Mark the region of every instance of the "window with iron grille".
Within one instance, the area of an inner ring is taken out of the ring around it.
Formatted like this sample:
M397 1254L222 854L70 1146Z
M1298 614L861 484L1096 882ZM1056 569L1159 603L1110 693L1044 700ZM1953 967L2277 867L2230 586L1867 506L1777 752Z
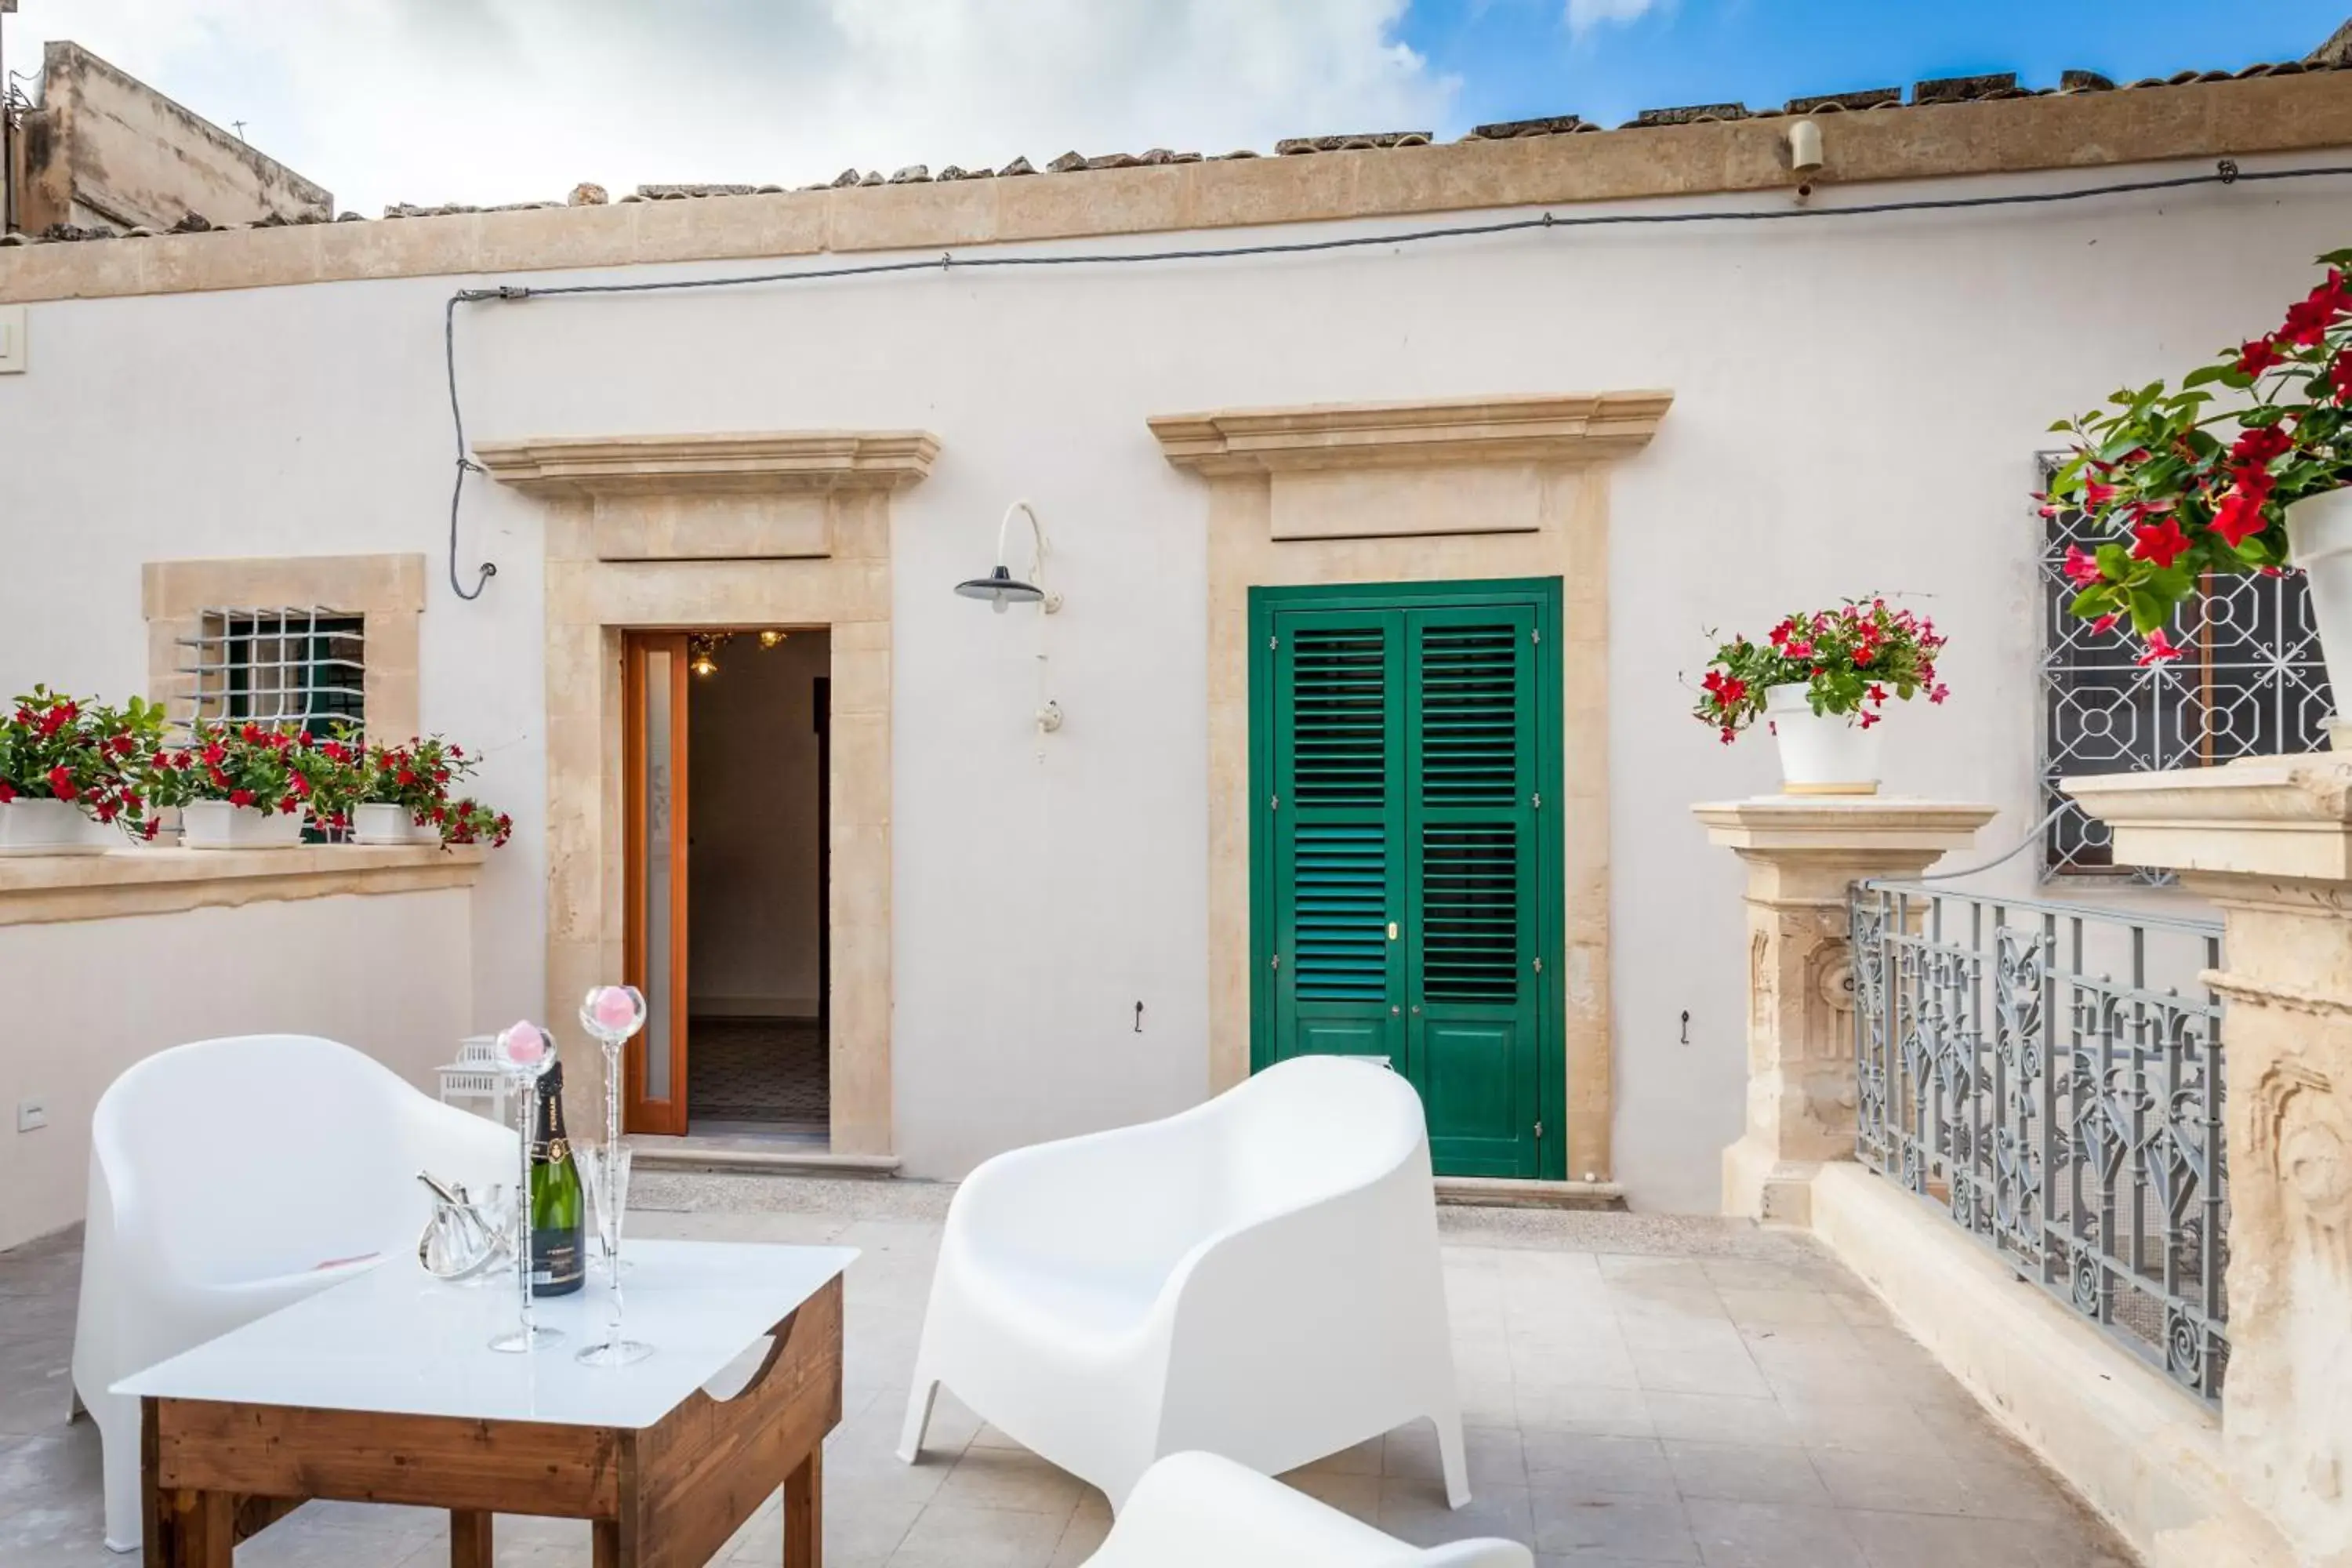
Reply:
M196 635L180 638L180 674L189 679L184 710L174 718L249 722L325 734L340 723L364 724L364 616L324 608L274 608L217 607L205 610Z
M2245 755L2309 752L2322 748L2332 705L2305 580L2300 574L2207 576L2199 595L2184 603L2168 631L2183 658L2141 667L2142 642L2125 628L2100 633L2068 611L2076 591L2063 569L2069 544L2092 550L2103 538L2083 514L2068 511L2047 521L2040 565L2042 621L2041 776L2045 813L2069 804L2056 782L2067 775L2179 769L2219 764ZM2076 807L2055 816L2044 832L2043 875L2129 873L2114 862L2109 828ZM2043 459L2044 483L2056 463Z

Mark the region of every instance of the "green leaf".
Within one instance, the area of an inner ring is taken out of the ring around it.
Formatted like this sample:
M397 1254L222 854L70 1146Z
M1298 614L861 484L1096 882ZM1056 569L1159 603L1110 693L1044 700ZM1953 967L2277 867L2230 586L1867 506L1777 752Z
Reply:
M2234 361L2203 366L2190 372L2181 379L2183 389L2197 387L2224 380L2235 369Z
M2131 616L2135 630L2143 637L2163 626L2169 617L2169 605L2154 594L2143 589L2134 589L2129 600Z
M2092 619L2109 612L2115 605L2116 596L2114 590L2102 586L2090 586L2084 589L2074 597L2069 607L2072 615L2084 619Z
M2110 542L2099 545L2095 552L2095 557L2104 576L2112 582L2121 582L2130 574L2132 563L2125 548L2121 543Z

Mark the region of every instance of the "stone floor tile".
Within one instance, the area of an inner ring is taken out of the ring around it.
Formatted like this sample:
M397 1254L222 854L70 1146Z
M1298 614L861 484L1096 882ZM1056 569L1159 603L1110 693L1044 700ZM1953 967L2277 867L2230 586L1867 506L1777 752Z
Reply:
M1965 1512L1971 1499L1969 1490L1941 1457L1894 1452L1811 1449L1812 1463L1835 1504L1843 1508L1870 1508L1911 1513L1956 1515Z
M1684 1498L1746 1501L1783 1502L1831 1506L1833 1501L1803 1448L1674 1439L1663 1445L1679 1492Z
M1067 1522L1051 1560L1052 1568L1074 1568L1086 1563L1106 1539L1114 1521L1107 1502L1099 1493L1089 1492L1087 1500L1083 1500Z
M1746 1325L1832 1324L1844 1326L1844 1321L1831 1298L1818 1290L1800 1289L1761 1289L1717 1285L1717 1293L1733 1321Z
M1643 1563L1700 1563L1699 1547L1681 1500L1673 1498L1593 1495L1582 1497L1549 1492L1539 1487L1531 1489L1536 1550L1549 1556L1568 1556L1573 1562L1577 1553L1603 1554Z
M1595 1256L1596 1270L1604 1280L1633 1282L1705 1289L1713 1288L1701 1261L1694 1258L1649 1255L1601 1253Z
M2040 1554L2047 1532L2018 1521L1976 1521L1906 1512L1849 1510L1842 1516L1846 1529L1860 1545L1870 1568L2019 1568L2049 1561ZM2072 1559L2068 1568L2080 1568Z
M1804 1437L1786 1408L1777 1399L1655 1391L1643 1394L1643 1400L1653 1429L1659 1437L1757 1445L1798 1447Z
M1528 1478L1520 1430L1465 1426L1464 1435L1467 1476L1474 1492L1491 1487L1524 1488ZM1430 1423L1419 1422L1387 1434L1382 1449L1381 1472L1384 1479L1406 1479L1442 1485L1443 1471L1436 1434Z
M1375 1523L1384 1531L1423 1547L1482 1537L1500 1537L1528 1544L1535 1538L1530 1491L1526 1486L1474 1486L1472 1500L1459 1510L1449 1507L1440 1488L1423 1481L1389 1478L1381 1482Z
M1780 1404L1804 1443L1808 1447L1942 1456L1948 1452L1915 1409L1904 1405L1834 1402L1782 1396Z
M1523 1436L1523 1449L1530 1485L1545 1490L1674 1496L1676 1492L1675 1476L1657 1438L1609 1436L1563 1432L1537 1432Z
M890 1568L1048 1568L1075 1509L1050 1513L971 1508L940 1504L924 1509L887 1562Z
M1643 1391L1705 1394L1762 1398L1773 1393L1756 1363L1744 1348L1700 1351L1643 1345L1628 1350Z
M1686 1505L1690 1525L1707 1568L1869 1568L1838 1510L1793 1504L1692 1500Z
M1727 1317L1711 1317L1637 1313L1619 1318L1620 1337L1629 1348L1687 1350L1729 1353L1742 1350L1747 1342L1738 1325Z
M1086 1483L1024 1449L985 1447L975 1444L957 1460L929 1506L1053 1513L1065 1520L1076 1504Z
M1854 1350L1767 1342L1748 1345L1749 1356L1775 1396L1790 1401L1850 1405L1880 1404L1908 1405L1907 1392L1874 1363Z
M1634 1388L1563 1385L1524 1389L1517 1393L1517 1425L1523 1433L1548 1430L1580 1431L1598 1435L1643 1436L1654 1434L1647 1395Z

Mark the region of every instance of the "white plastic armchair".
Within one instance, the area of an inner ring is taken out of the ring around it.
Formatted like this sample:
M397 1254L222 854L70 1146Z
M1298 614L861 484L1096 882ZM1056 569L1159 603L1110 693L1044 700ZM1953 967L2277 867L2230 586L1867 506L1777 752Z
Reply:
M1112 1530L1084 1568L1534 1568L1531 1552L1517 1542L1489 1538L1417 1549L1266 1477L1215 1455L1189 1451L1158 1460L1135 1487Z
M1270 1476L1421 1419L1435 1424L1450 1502L1459 1508L1468 1495L1423 1106L1408 1083L1381 1067L1314 1056L1281 1063L1201 1107L1163 1121L1014 1151L983 1163L960 1187L947 1220L898 1452L913 1463L940 1384L1014 1440L1103 1490L1116 1510L1155 1458L1182 1450L1209 1450Z
M103 1449L106 1545L116 1552L136 1550L142 1539L139 1401L109 1392L119 1380L384 1261L409 1268L432 1201L415 1177L421 1168L481 1194L514 1180L516 1133L467 1111L439 1104L364 1054L321 1037L257 1036L207 1040L164 1050L131 1067L101 1096L93 1119L87 1222L72 1370L76 1393L99 1424Z

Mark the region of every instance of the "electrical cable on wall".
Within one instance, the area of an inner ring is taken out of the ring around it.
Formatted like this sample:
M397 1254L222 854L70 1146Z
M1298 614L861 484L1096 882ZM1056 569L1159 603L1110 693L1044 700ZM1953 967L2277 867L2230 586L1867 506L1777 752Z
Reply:
M483 471L467 452L456 366L455 325L459 305L521 300L698 290L978 268L1124 266L1288 256L1408 245L1530 231L1694 224L1798 221L2063 204L2107 197L2215 185L2226 186L2352 174L2352 164L2247 172L2226 157L2209 174L1971 197L1923 198L1832 206L1597 214L1559 216L1548 210L1537 216L1379 234L1170 250L961 256L946 251L935 258L712 277L541 286L509 285L457 290L445 307L445 359L456 446L457 471L450 509L449 579L460 600L477 600L498 568L484 562L469 592L462 584L457 564L458 525L467 474Z

